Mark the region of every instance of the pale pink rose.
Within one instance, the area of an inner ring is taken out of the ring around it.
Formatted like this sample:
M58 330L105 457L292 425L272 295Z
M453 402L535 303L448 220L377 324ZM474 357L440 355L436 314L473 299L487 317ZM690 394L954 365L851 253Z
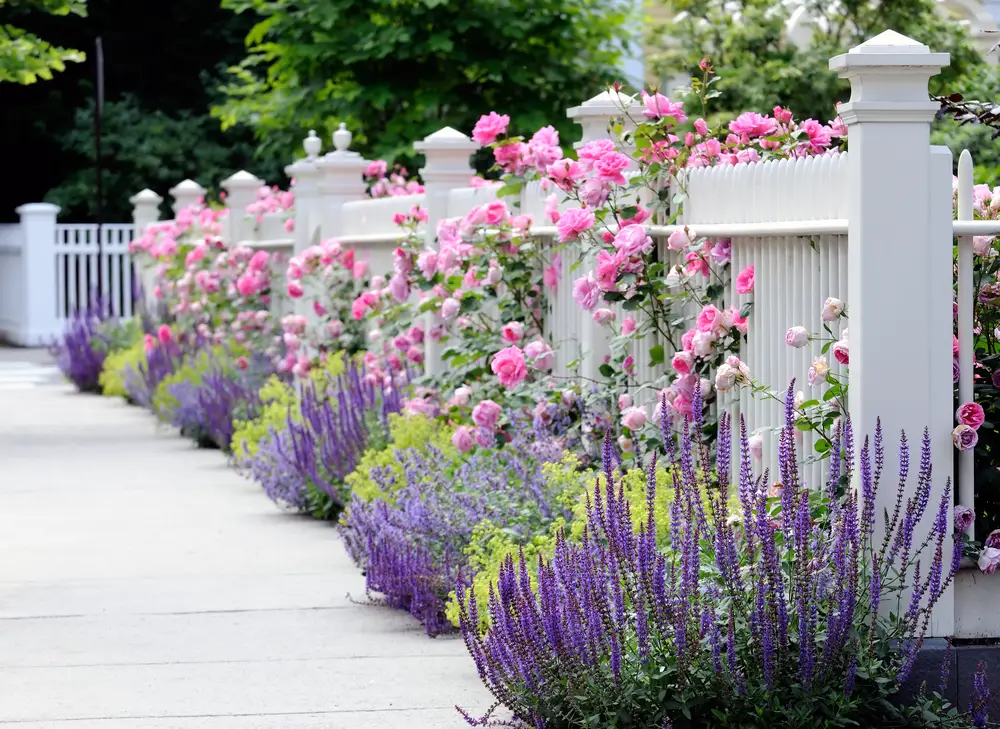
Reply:
M416 364L422 364L424 360L424 354L422 349L414 345L409 348L406 352L406 356L408 360Z
M438 258L438 254L434 251L424 251L418 256L417 265L427 280L433 278L437 266Z
M487 274L484 279L484 285L495 286L502 280L504 270L495 260L491 260Z
M644 408L640 407L629 407L622 413L621 422L623 426L633 432L640 431L647 421L647 414Z
M686 375L691 373L694 365L694 357L691 352L683 351L675 354L670 362L672 367L679 375Z
M589 311L594 309L600 298L600 289L592 273L590 273L575 280L573 284L573 297L575 302L582 308Z
M977 236L973 238L973 250L976 255L981 256L986 256L992 249L992 244L996 237L990 236Z
M692 350L693 354L699 357L706 357L712 355L715 349L715 343L718 339L714 331L696 331L692 339Z
M493 401L488 399L480 402L473 408L472 415L473 420L478 427L490 430L494 429L498 421L502 410L500 405Z
M1000 549L1000 529L996 529L989 534L986 538L984 542L984 546L993 548Z
M450 297L445 299L441 306L441 315L446 321L456 317L460 309L460 302L454 298Z
M536 340L528 344L524 350L525 356L531 361L532 365L535 369L546 371L551 370L554 365L554 352L548 344L540 340Z
M965 424L960 424L954 428L952 434L953 442L956 448L961 451L973 449L978 442L978 435L975 429Z
M470 402L472 391L470 387L464 385L457 388L456 389L450 401L451 404L460 407L464 407Z
M618 406L620 410L624 411L631 407L633 402L631 395L624 393L619 395L618 402Z
M683 102L673 102L668 98L658 93L650 95L644 90L642 93L642 100L644 107L643 115L647 118L652 119L658 119L664 117L673 117L678 124L682 124L688 119L683 110Z
M521 341L524 335L524 325L519 322L509 322L502 327L501 332L502 338L507 342L511 344L516 344Z
M627 453L634 451L634 444L633 440L629 438L624 435L620 435L617 440L617 443L621 451Z
M504 135L510 122L509 115L499 115L495 111L491 111L488 115L483 115L477 122L472 133L472 139L476 142L482 145L489 145L495 142L498 136Z
M835 359L841 364L846 365L850 365L849 347L849 343L846 339L842 339L834 344L832 348L832 352Z
M577 152L578 159L589 169L602 157L615 149L615 144L611 139L605 138L585 143Z
M786 334L785 341L787 345L796 348L800 348L806 345L809 340L809 334L805 327L799 326L792 326Z
M673 231L668 237L667 241L668 249L676 251L684 251L693 241L687 228Z
M754 292L754 265L750 264L738 274L736 281L736 291L740 294L746 294Z
M990 575L995 573L1000 565L1000 549L991 547L987 547L982 550L977 564L984 574Z
M508 389L512 389L522 382L528 374L523 351L517 345L501 349L494 357L491 366L492 371L498 378L502 386Z
M410 295L410 287L406 276L398 273L393 276L388 285L390 293L396 301L401 303L406 301Z
M561 215L559 208L560 202L559 197L556 193L552 193L545 198L544 204L545 214L553 224L557 223L560 219Z
M814 360L808 372L808 380L810 385L814 385L818 382L824 381L829 371L829 367L825 356L820 356Z
M355 280L361 280L366 274L368 269L368 265L366 261L354 261L352 268L352 275Z
M559 160L549 165L546 170L549 177L561 188L565 190L571 190L576 183L585 177L586 173L586 169L578 162L567 158Z
M635 224L630 224L621 228L613 239L613 244L624 256L629 257L651 253L653 246L652 238L648 235L644 226Z
M622 173L627 169L631 161L629 157L617 151L612 151L604 155L596 161L594 168L599 178L603 180L607 180L623 186L628 183Z
M615 312L607 308L601 308L594 312L592 319L595 322L599 324L606 324L615 320L616 316Z
M735 120L729 123L729 127L730 131L737 135L747 135L748 137L769 136L777 129L777 124L776 120L762 115L756 112L744 112Z
M980 428L985 421L985 414L981 405L974 402L968 402L961 405L956 412L956 419L958 423L968 426L976 430Z
M476 443L471 429L466 426L460 426L453 434L451 440L453 446L461 452L467 452L473 449Z
M975 519L975 515L973 509L962 505L955 505L953 515L955 532L960 533L966 532L973 524ZM988 538L985 546L990 546Z
M629 335L635 331L637 327L635 320L630 314L623 320L621 330L622 335Z
M508 213L506 203L500 200L495 200L490 202L485 206L486 218L486 222L491 225L496 225L500 223L507 217Z
M827 322L834 321L840 318L844 311L845 307L844 302L832 297L830 297L825 300L821 314L822 321Z
M763 438L761 434L756 433L749 438L749 446L750 452L755 459L759 461L762 460L763 452Z
M591 207L601 207L607 200L610 193L610 183L601 180L597 178L591 178L586 180L579 190L579 195L582 202Z
M331 337L336 338L342 335L344 328L343 323L339 320L331 320L327 325L328 332Z
M581 233L592 228L595 223L596 219L593 212L588 208L571 208L561 215L556 225L560 241L565 241L577 239Z
M723 312L713 305L707 305L702 309L697 318L696 325L698 330L704 332L713 331L718 331L722 326L726 317Z

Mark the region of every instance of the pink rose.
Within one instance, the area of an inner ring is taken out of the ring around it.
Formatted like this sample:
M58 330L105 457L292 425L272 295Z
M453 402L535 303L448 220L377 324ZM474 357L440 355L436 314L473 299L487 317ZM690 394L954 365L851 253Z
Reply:
M524 334L524 327L522 323L518 322L509 322L502 327L501 332L502 337L507 343L514 344L520 342Z
M694 121L694 126L696 133L704 137L708 135L709 131L707 124L704 119L700 118Z
M809 335L807 330L801 326L792 326L786 334L785 341L787 345L796 348L800 348L806 345L809 340Z
M466 426L460 426L453 434L451 440L453 446L461 452L465 453L473 449L476 445L474 436L470 428Z
M746 294L754 292L754 265L750 264L738 274L736 281L736 291L740 294Z
M696 325L698 330L704 332L713 332L721 328L724 322L725 316L723 312L713 305L706 305L697 317Z
M554 352L548 344L540 340L536 340L528 344L524 350L525 356L532 362L532 366L536 369L546 371L551 370L554 364Z
M573 284L573 300L582 308L589 311L594 309L598 302L600 297L600 289L592 273L575 280Z
M953 515L955 532L960 533L966 532L972 525L975 519L974 511L969 507L961 505L955 505ZM988 538L985 546L990 546Z
M956 413L956 418L957 422L978 430L985 420L985 414L982 406L974 402L967 402L959 407Z
M691 373L694 365L694 357L691 352L683 351L675 354L672 359L671 364L672 368L681 375L686 375Z
M683 102L673 102L668 98L658 93L650 95L646 91L642 91L642 100L645 108L643 114L646 118L653 119L658 119L664 117L673 117L678 124L682 124L687 120L687 116L683 111Z
M1000 549L991 547L987 547L982 550L977 564L984 574L991 575L1000 567Z
M506 133L510 120L509 115L498 115L496 112L492 111L487 115L482 116L477 122L473 130L472 139L476 142L482 145L488 145L494 143L497 137Z
M453 319L458 313L460 309L460 302L453 297L449 297L442 303L440 312L442 317L447 320Z
M366 274L368 269L368 265L366 261L357 261L352 264L352 275L355 280L361 280Z
M629 335L635 331L637 327L635 319L630 315L623 320L622 325L621 331L622 335Z
M609 291L614 290L618 276L618 272L621 262L617 254L613 256L607 251L603 250L598 252L596 259L596 276L597 282L600 288L605 291Z
M406 276L401 274L395 274L389 282L389 290L391 294L396 301L401 303L406 301L410 295L410 287Z
M647 415L645 409L641 407L628 407L622 414L621 421L623 426L633 432L640 430L647 423Z
M730 131L737 135L746 135L750 137L769 136L777 129L777 122L773 119L762 115L756 112L745 112L729 124Z
M607 180L623 186L628 183L622 173L629 165L631 161L629 157L617 151L613 151L602 156L596 163L594 167L599 178L603 180Z
M493 372L505 388L512 389L522 382L528 374L523 351L517 345L501 349L494 357L491 366Z
M496 402L487 399L480 402L473 408L472 415L473 420L478 427L491 430L495 428L502 410L500 406Z
M619 409L623 411L626 410L632 406L632 398L629 394L626 393L619 395L618 404Z
M687 228L679 230L676 230L671 233L667 240L668 249L675 251L683 251L692 243L692 239Z
M498 225L507 217L508 213L506 203L500 200L495 200L490 202L485 206L486 222L491 225Z
M593 212L588 208L571 208L560 216L556 224L557 229L560 241L574 240L585 231L591 229L595 223L596 219Z
M648 235L643 225L630 224L621 228L613 239L613 244L624 256L629 257L650 253L653 248L652 238Z
M973 449L978 442L978 435L975 429L965 424L960 424L954 428L952 434L953 442L956 448L961 451Z
M996 549L1000 549L1000 528L991 532L986 538L984 542L984 546Z
M843 313L845 308L844 301L830 297L825 300L821 313L821 319L825 322L830 322L839 319Z
M753 457L757 460L762 460L763 452L763 438L761 434L756 433L749 438L749 445L750 451Z
M832 351L834 357L840 364L849 365L850 361L849 352L849 343L845 338L833 344Z
M615 320L616 316L615 312L607 308L601 308L594 312L592 319L595 322L603 325Z
M160 342L165 345L169 345L173 343L174 340L172 332L168 325L165 324L160 326L157 332L157 336Z

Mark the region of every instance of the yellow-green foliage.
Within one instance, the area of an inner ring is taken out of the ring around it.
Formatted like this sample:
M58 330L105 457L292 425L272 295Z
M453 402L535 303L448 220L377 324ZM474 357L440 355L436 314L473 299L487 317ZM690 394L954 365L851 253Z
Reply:
M161 419L166 419L169 412L179 405L175 397L171 395L168 389L173 384L184 382L199 384L204 374L208 372L215 363L221 363L224 367L232 367L236 358L245 354L245 350L241 348L228 347L223 345L217 345L197 352L192 358L188 359L159 383L152 399L153 412Z
M390 443L385 449L367 449L358 466L346 479L346 484L351 490L351 498L367 501L377 498L392 502L392 494L384 493L370 475L373 468L390 469L397 473L399 468L395 455L395 450L432 445L441 451L447 460L457 457L457 451L451 443L452 430L434 420L421 415L395 415L390 416L389 426L390 434ZM397 482L403 482L400 477Z
M587 497L593 498L595 483L599 482L602 495L606 493L606 480L603 475L590 471L581 471L576 455L566 454L561 462L545 464L542 469L549 484L562 492L561 505L573 514L568 524L562 518L553 523L549 533L533 537L527 544L521 544L509 532L488 522L483 522L475 527L472 540L465 553L474 572L472 587L481 608L488 605L489 585L496 582L501 567L508 555L517 561L523 548L533 585L538 557L551 558L554 550L556 535L561 529L570 541L578 541L582 538L587 522ZM664 548L669 542L669 514L674 495L670 471L659 467L656 474L657 486L654 510L657 544ZM633 522L637 528L646 522L648 515L647 498L647 472L634 467L626 473L623 480L625 497L629 503ZM446 616L454 625L458 625L459 608L456 594L452 592L446 607ZM488 620L487 610L480 609L481 627L486 627ZM706 510L710 509L708 493L703 493L702 498Z
M291 408L292 418L299 418L298 393L295 386L282 382L278 377L272 377L258 390L263 407L258 417L245 421L236 421L232 443L233 454L238 462L256 455L260 443L272 428L283 428ZM345 356L341 351L328 357L324 366L310 370L310 379L318 386L330 383L345 371Z
M140 363L146 359L146 352L140 340L127 349L122 349L116 352L111 352L104 360L104 364L101 368L101 374L98 380L101 386L101 394L110 397L124 397L129 393L125 393L125 369L130 366L134 369L138 369Z

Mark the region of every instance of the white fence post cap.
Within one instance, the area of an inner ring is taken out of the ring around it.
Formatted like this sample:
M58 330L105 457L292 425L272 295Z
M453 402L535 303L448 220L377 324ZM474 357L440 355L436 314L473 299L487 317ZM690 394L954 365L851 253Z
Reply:
M628 110L637 108L642 105L634 97L612 89L608 89L577 106L567 110L567 117L574 120L587 117L604 116L612 116L624 113Z
M176 197L178 193L182 195L187 194L192 194L205 195L206 189L196 182L190 179L185 179L169 190L171 195Z
M221 183L222 187L231 192L236 189L258 189L264 182L249 172L242 170L235 173Z
M163 198L149 188L147 188L132 196L128 201L134 205L142 203L151 203L160 204L163 200Z
M42 215L56 215L60 212L61 208L57 205L49 203L27 203L16 208L15 211L19 216Z
M429 135L423 140L414 143L414 150L423 151L443 149L452 150L467 150L469 154L479 149L480 145L461 132L449 126L447 126Z
M309 130L308 135L303 142L303 147L307 155L307 158L311 160L316 158L319 154L322 148L322 141L316 134L315 130Z

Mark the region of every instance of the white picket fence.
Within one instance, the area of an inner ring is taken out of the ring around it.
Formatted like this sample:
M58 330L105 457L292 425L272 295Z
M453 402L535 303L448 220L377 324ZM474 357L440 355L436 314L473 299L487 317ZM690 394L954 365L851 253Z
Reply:
M59 209L53 205L41 203L21 206L18 210L21 223L0 226L0 339L19 346L45 346L53 342L64 330L67 322L77 310L99 306L116 315L128 317L133 314L133 267L127 248L134 234L133 224L105 224L102 228L102 245L98 248L96 224L57 224L56 219Z

